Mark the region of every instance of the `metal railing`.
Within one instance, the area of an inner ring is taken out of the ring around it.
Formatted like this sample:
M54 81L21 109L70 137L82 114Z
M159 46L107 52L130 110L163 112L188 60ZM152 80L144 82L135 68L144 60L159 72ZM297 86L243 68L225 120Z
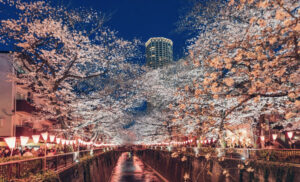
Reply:
M103 153L103 149L99 147L99 149L89 150L80 151L68 153L61 154L53 156L39 157L23 160L11 161L3 163L0 163L0 182L8 180L14 178L21 178L31 174L35 174L44 170L52 170L56 171L61 170L67 167L71 166L75 163L79 161L79 159L88 156L95 155L99 155Z
M152 148L153 149L166 151L173 152L183 152L187 154L188 155L200 156L204 156L208 154L211 156L216 157L223 157L233 159L239 159L243 160L247 159L256 160L262 160L280 162L284 162L291 163L300 164L300 149L259 149L237 148L221 148L199 147L164 147L158 146L160 147Z

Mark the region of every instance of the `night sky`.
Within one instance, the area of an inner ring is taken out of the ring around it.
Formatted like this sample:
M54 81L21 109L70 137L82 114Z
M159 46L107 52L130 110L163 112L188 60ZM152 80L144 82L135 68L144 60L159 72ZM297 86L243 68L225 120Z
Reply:
M107 14L112 14L110 21L107 22L106 25L119 32L119 36L129 40L136 38L140 39L142 42L146 42L150 37L155 37L160 36L164 37L169 38L174 42L174 59L177 59L183 56L184 50L186 46L185 43L188 38L184 33L180 33L175 31L176 27L176 23L182 11L186 8L188 4L188 0L95 0L69 0L69 5L75 7L83 7L92 8L98 10Z
M174 43L174 59L176 60L180 58L184 55L184 50L186 46L185 42L189 38L186 33L182 33L175 31L177 22L179 17L188 6L190 0L53 0L51 4L58 5L62 4L68 8L77 8L81 7L86 8L92 8L98 11L98 10L106 14L111 15L111 18L105 25L118 32L119 37L122 37L127 40L131 40L135 38L139 39L144 43L151 37L165 37L171 39ZM0 18L6 18L8 14L4 11L0 11ZM0 45L0 51L9 50L12 49L6 46Z

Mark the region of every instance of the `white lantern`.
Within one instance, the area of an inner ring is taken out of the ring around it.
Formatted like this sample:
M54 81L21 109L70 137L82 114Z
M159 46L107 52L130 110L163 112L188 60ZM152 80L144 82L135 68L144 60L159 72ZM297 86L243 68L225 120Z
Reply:
M260 136L261 141L264 141L265 140L265 136Z
M27 143L29 139L29 137L24 136L20 136L21 146L25 146Z
M274 141L277 139L277 134L272 134L272 137Z
M287 132L288 137L289 137L291 140L293 136L293 132L291 131L289 132Z
M41 134L41 135L44 141L47 141L48 137L48 133L46 132L42 133Z
M4 139L6 143L10 149L14 149L15 147L16 141L16 137L6 137L8 138L4 138Z
M56 138L56 143L59 144L60 144L61 139L60 138Z
M62 139L61 143L62 141L62 145L65 145L66 141L65 139Z
M50 142L54 142L55 136L54 135L50 135L49 139L50 137Z
M33 142L36 144L39 142L40 135L32 135Z

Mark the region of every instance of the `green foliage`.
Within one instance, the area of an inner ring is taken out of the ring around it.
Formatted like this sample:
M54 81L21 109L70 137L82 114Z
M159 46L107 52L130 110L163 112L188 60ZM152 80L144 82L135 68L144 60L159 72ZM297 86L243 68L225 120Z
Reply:
M58 175L53 171L49 170L50 171L46 171L39 173L33 174L26 178L20 179L13 179L9 181L14 182L60 182Z
M28 156L25 157L21 156L13 156L11 157L0 158L0 163L3 163L13 161L24 160L29 159L34 157Z
M68 146L67 144L66 149L67 154L68 153L71 152L74 152L74 150L72 146Z

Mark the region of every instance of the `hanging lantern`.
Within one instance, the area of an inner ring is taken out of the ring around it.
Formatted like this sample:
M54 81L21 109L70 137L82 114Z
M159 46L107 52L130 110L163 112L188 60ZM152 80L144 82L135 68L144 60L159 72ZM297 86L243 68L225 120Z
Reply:
M274 141L277 139L277 134L272 134L272 137Z
M16 137L6 137L8 138L4 138L4 139L6 143L10 149L14 149L15 147L16 141Z
M54 135L50 135L49 138L50 138L50 142L54 142L55 136Z
M61 141L63 146L64 144L65 146L66 141L67 140L63 139Z
M288 138L291 139L292 139L293 135L293 132L291 131L289 132L287 132Z
M25 146L27 143L29 139L29 137L24 136L20 136L21 146Z
M265 140L265 136L260 136L261 141L264 141Z
M61 139L60 138L56 138L56 143L59 144L60 144Z
M44 141L47 141L48 137L48 133L46 132L42 133L41 134Z
M69 145L70 144L70 140L66 140L66 145Z
M36 144L39 142L40 135L32 135L33 142Z

